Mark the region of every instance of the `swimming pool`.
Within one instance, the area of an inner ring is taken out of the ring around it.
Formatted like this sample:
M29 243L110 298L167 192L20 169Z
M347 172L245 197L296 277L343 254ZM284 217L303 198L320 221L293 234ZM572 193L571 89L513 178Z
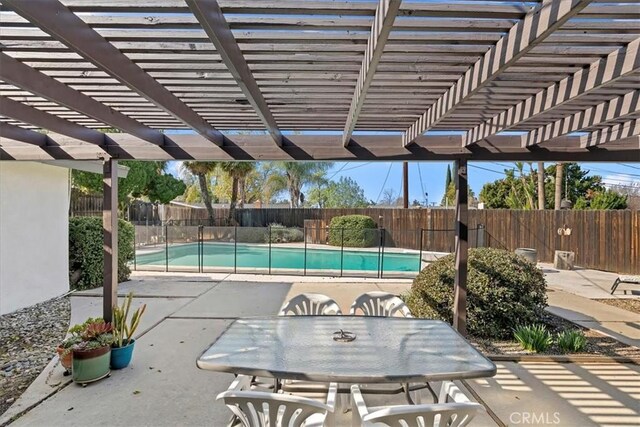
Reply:
M338 249L325 249L294 247L280 247L276 245L247 244L234 244L203 242L201 250L198 243L171 245L158 251L136 254L136 266L177 267L188 267L199 268L201 262L204 269L217 267L224 268L242 268L288 270L316 270L380 272L418 272L420 265L420 257L418 252L401 253L379 251L377 247L369 250Z

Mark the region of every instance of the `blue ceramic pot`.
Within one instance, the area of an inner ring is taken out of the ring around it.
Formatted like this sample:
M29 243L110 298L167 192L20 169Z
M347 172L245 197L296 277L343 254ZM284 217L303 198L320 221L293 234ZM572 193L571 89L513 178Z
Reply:
M128 345L121 347L113 347L111 353L111 369L122 369L128 366L132 358L133 349L134 349L135 340L133 338Z

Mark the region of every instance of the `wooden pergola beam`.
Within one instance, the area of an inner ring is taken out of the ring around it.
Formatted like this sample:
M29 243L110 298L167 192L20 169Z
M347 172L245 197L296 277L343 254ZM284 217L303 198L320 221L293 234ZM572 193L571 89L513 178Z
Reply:
M103 164L103 237L104 241L103 246L104 262L103 291L103 317L106 322L112 322L113 308L117 301L118 273L118 161L114 159L106 159Z
M607 122L640 112L640 90L636 90L614 98L610 100L577 112L571 115L540 127L530 132L523 137L523 146L530 146L542 143L567 134L591 127L600 125Z
M186 2L215 47L217 52L249 102L273 139L277 146L282 146L282 135L265 99L238 45L219 5L216 0L186 0Z
M624 47L613 52L603 59L594 62L588 68L582 69L571 75L522 101L472 129L465 134L464 139L465 145L469 145L485 138L523 123L539 115L615 82L621 78L640 70L640 37Z
M455 168L456 208L455 237L455 266L454 289L454 305L453 326L463 336L467 336L467 306L467 284L468 262L468 184L467 159L460 159L455 161Z
M355 136L349 147L343 147L340 135L290 135L281 148L274 145L269 135L229 135L225 147L217 147L199 135L172 135L171 143L162 147L151 145L125 134L107 134L110 144L102 147L79 145L76 139L56 136L55 140L60 146L47 152L47 159L60 153L65 156L81 160L94 159L109 156L120 159L157 160L167 160L270 161L449 161L459 159L472 159L476 161L543 161L547 162L568 161L622 162L637 159L640 152L640 137L635 136L600 146L595 149L583 147L579 136L565 136L554 139L553 143L532 147L523 147L521 135L497 135L466 148L462 146L462 139L460 135L442 136L420 136L412 146L405 148L401 147L401 136L361 135ZM20 160L41 160L44 153L39 148L28 144L22 144L0 137L0 143L7 153Z
M345 126L343 133L343 144L345 147L349 144L359 116L365 101L367 93L372 82L379 62L382 56L387 41L400 7L402 0L379 0L376 10L365 53L359 75L356 84Z
M9 6L14 11L77 53L90 62L190 127L216 145L223 145L224 136L179 99L111 44L64 5L56 0L31 0L27 1L13 0L3 0L3 4Z
M0 122L0 138L6 138L40 147L46 146L48 143L48 136L42 133L27 129L14 125L8 123Z
M78 140L101 146L105 145L106 141L106 134L97 131L80 125L52 114L37 109L3 96L0 96L0 115L6 116L22 122L27 123L55 132L59 133Z
M548 37L558 28L586 7L593 0L543 0L541 4L532 9L523 19L518 21L499 41L466 71L442 96L437 99L403 135L403 145L406 146L413 143L417 137L421 135L450 114L458 105L476 93Z
M590 147L597 147L598 145L634 136L640 135L640 119L635 119L620 123L601 129L592 132L582 138L582 146L587 148ZM640 159L640 154L636 157Z
M146 141L158 145L163 145L165 136L157 130L150 128L78 91L59 81L42 73L6 54L0 52L0 79L54 102L93 118L101 122Z

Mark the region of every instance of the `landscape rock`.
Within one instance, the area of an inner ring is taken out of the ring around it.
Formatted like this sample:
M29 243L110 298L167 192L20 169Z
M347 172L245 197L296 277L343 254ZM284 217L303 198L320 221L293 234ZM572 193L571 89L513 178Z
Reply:
M68 297L58 297L33 306L0 316L0 414L4 413L17 399L46 366L55 354L56 347L64 338L69 327L70 313L70 302Z

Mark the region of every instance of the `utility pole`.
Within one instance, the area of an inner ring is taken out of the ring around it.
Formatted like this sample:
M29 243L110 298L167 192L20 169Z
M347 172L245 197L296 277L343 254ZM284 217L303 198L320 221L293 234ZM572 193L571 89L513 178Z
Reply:
M409 196L408 183L408 162L404 161L406 162L403 162L403 209L407 209L409 205L409 199L408 201Z

